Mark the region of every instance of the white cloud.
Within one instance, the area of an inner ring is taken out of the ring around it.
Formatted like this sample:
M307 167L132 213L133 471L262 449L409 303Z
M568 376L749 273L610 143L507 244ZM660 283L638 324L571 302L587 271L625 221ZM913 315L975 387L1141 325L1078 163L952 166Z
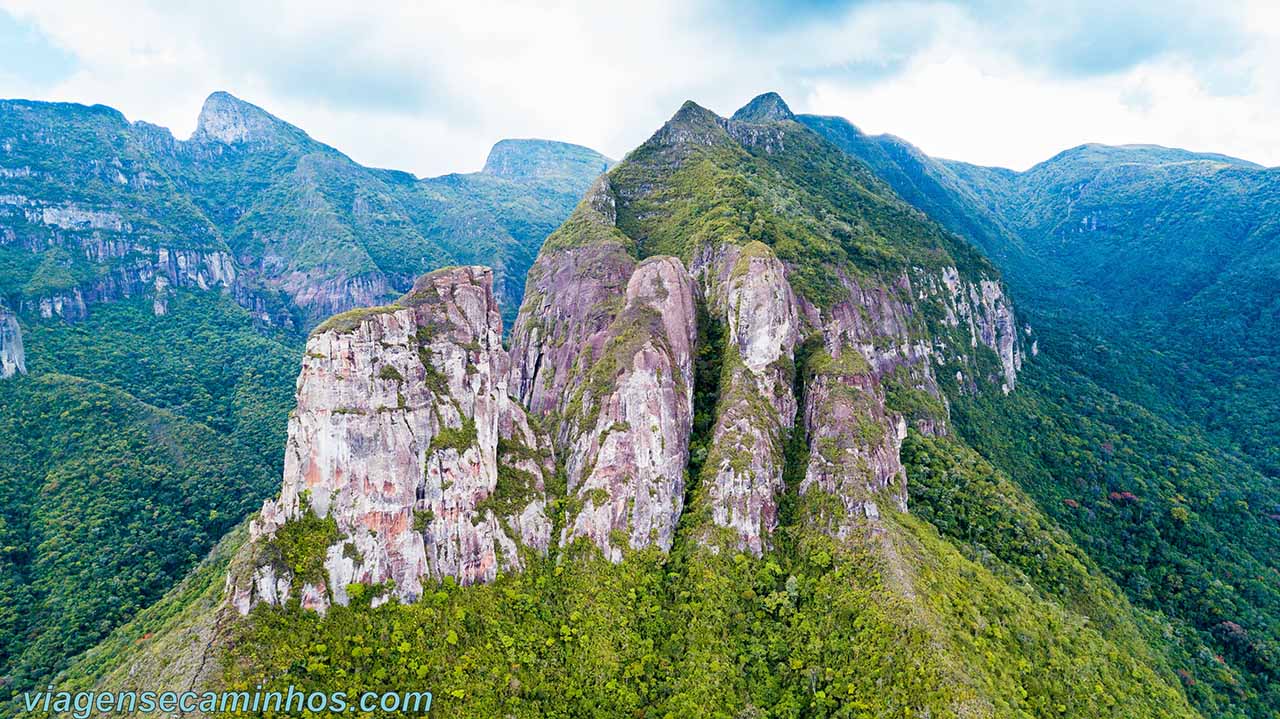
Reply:
M1145 32L1095 32L1108 19L1104 3L1068 18L1026 11L1004 16L986 3L862 3L844 12L791 10L753 15L738 4L667 2L617 4L565 3L545 8L487 2L439 4L370 0L359 5L247 0L201 5L0 0L11 13L36 24L52 42L76 54L77 71L39 92L37 98L110 104L130 116L169 126L180 138L190 133L204 96L222 88L263 107L366 163L431 174L478 168L489 146L499 138L536 136L579 142L619 157L658 127L687 98L727 114L759 91L779 89L797 111L842 115L869 131L891 131L940 156L1022 168L1080 142L1150 142L1231 153L1268 164L1280 164L1280 92L1261 75L1280 60L1279 19L1265 4L1242 7L1235 16L1183 7L1176 17L1205 27L1179 34L1179 25L1152 12L1130 11L1114 20L1149 29ZM1082 60L1070 48L1091 36L1100 49Z

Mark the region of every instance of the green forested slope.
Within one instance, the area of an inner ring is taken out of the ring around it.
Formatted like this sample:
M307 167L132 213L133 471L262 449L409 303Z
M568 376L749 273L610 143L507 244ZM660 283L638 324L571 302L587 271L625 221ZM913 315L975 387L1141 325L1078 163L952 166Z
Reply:
M934 160L892 138L866 136L839 118L804 118L805 122L867 162L914 203L983 248L1001 266L1037 336L1041 356L1029 365L1024 383L1006 405L968 398L955 406L965 439L1028 491L1137 605L1164 615L1174 625L1180 668L1188 692L1208 715L1270 717L1280 700L1274 689L1280 673L1280 501L1274 459L1280 395L1276 395L1274 309L1280 287L1267 277L1278 249L1271 227L1277 214L1275 172L1232 158L1150 146L1073 148L1024 173Z
M365 167L262 109L220 91L208 97L192 138L178 141L163 127L128 120L111 107L0 100L0 243L1 289L12 307L33 306L42 299L79 290L92 302L148 292L152 274L144 271L158 249L230 254L236 273L233 296L277 324L313 325L328 314L400 295L417 275L447 264L482 260L500 270L499 296L509 317L519 308L524 276L543 238L563 220L591 181L611 164L606 157L580 146L541 140L507 140L498 144L488 165L479 172L420 179L408 173Z
M291 388L300 349L287 335L265 336L254 328L248 313L225 297L203 292L178 292L170 300L170 313L155 318L149 301L127 301L100 306L83 324L39 323L28 325L29 374L0 382L0 450L7 459L0 470L4 537L3 605L6 619L0 641L0 670L6 678L6 696L50 676L72 656L93 645L111 629L165 593L225 533L275 489L281 469L285 418L292 404Z
M122 392L88 380L52 373L0 384L0 416L6 460L0 470L0 527L3 531L0 642L7 691L25 689L59 669L68 658L94 644L113 627L159 597L188 570L219 537L255 506L276 479L271 467L233 437L143 403Z

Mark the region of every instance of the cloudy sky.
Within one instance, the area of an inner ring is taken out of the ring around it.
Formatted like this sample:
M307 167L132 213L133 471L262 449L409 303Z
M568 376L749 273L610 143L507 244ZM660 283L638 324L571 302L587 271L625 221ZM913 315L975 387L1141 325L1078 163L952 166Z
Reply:
M777 89L797 112L842 115L869 132L899 134L933 155L1022 169L1076 144L1145 142L1228 153L1269 165L1280 165L1280 12L1270 0L1243 3L1092 0L1074 3L821 1L807 3L702 1L548 4L428 3L375 0L337 4L260 0L195 3L0 0L0 96L107 104L188 137L205 96L220 88L262 106L366 164L409 170L422 176L478 169L490 145L501 137L543 137L582 143L617 158L646 138L687 98L726 115L757 93Z

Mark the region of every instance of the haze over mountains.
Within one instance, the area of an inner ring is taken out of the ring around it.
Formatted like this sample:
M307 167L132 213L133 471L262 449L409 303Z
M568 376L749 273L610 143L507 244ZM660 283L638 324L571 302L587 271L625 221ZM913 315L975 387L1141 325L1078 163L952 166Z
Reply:
M100 109L9 103L2 189L30 191L4 218L3 284L27 371L3 382L5 448L18 460L3 473L6 606L38 606L36 613L0 615L7 687L41 683L102 635L57 681L65 687L430 688L442 716L1179 716L1274 717L1280 683L1280 486L1277 482L1277 172L1235 159L1146 146L1073 148L1023 173L930 158L898 137L865 135L844 119L796 115L771 92L724 119L690 101L617 166L583 148L538 142L499 142L481 173L424 180L361 167L254 107L217 94L186 144ZM204 550L266 496L272 498L176 587ZM30 162L34 137L78 143Z

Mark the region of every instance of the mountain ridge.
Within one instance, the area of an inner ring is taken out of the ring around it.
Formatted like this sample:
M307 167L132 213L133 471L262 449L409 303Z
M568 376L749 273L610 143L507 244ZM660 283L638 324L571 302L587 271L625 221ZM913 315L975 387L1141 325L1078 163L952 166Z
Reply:
M1267 512L1280 501L1253 457L1161 403L1163 360L1086 311L1055 305L1062 278L1041 276L1044 247L1086 248L1133 206L1067 194L1083 154L1115 188L1146 176L1090 147L1042 167L1030 190L1013 186L1025 174L934 160L896 136L867 136L842 119L792 114L778 95L766 92L726 119L690 101L592 186L536 254L508 348L503 345L497 271L468 265L422 274L397 302L333 316L313 330L303 354L280 492L189 579L61 677L68 687L117 686L128 677L200 689L432 687L442 716L640 715L1268 717L1274 704L1277 533ZM1056 208L1091 201L1098 226L1064 221ZM1180 163L1143 190L1199 179ZM196 663L188 634L211 637ZM1220 170L1236 180L1258 170L1235 165Z
M9 186L10 217L20 211L37 224L12 226L4 239L36 253L43 244L41 223L67 235L65 242L75 248L77 230L124 234L159 233L170 251L192 247L212 250L182 261L194 271L189 277L156 262L141 272L122 262L128 247L87 249L88 260L72 262L71 274L49 287L52 293L13 301L21 311L78 320L93 302L128 295L164 293L148 286L151 275L162 275L168 285L223 285L264 323L303 326L314 324L320 316L386 299L407 287L413 275L476 251L510 260L512 281L502 287L509 304L518 301L523 267L531 248L609 161L580 146L544 141L495 145L511 157L537 150L543 173L504 177L495 173L419 179L397 171L366 168L259 107L219 91L206 100L197 129L188 140L176 140L168 130L141 122L129 123L118 111L75 104L9 103L13 132L32 132L55 156L41 155L40 144L28 145L0 186ZM63 131L78 142L80 155L109 157L123 150L112 171L61 164L56 154L66 141L45 136L40 124L78 122L100 123ZM470 244L449 241L457 223L474 223L483 216L485 227L471 230ZM574 159L557 165L557 152ZM269 203L272 212L254 206L255 202ZM94 277L117 272L118 280Z

